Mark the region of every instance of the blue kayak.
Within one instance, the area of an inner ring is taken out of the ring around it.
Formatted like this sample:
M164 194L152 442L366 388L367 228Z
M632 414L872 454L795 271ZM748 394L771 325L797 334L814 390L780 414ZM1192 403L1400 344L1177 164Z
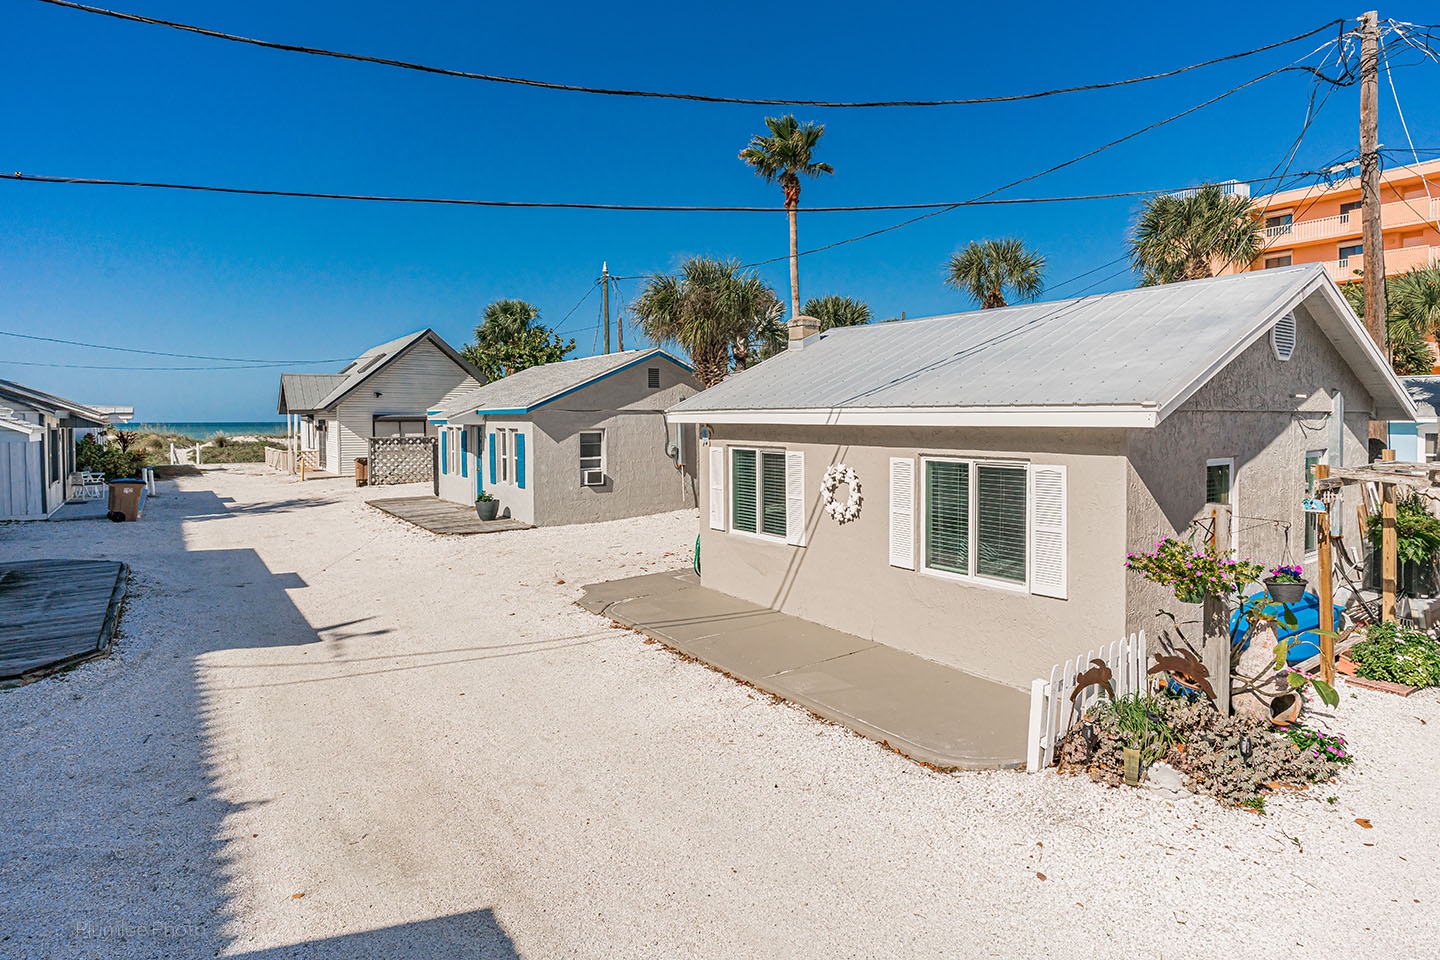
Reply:
M1319 599L1317 594L1307 592L1299 602L1291 604L1270 603L1263 608L1267 614L1281 615L1287 605L1296 621L1296 627L1288 627L1282 621L1275 624L1280 640L1295 638L1287 654L1287 661L1293 664L1319 655L1319 636L1313 632L1319 625ZM1250 626L1241 608L1231 617L1231 642L1243 650L1248 648L1249 642L1246 632ZM1337 605L1334 610L1336 625L1341 622L1342 609Z

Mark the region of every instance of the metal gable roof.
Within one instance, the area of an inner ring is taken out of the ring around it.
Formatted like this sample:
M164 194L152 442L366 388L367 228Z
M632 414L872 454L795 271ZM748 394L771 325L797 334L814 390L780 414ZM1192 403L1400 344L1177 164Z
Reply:
M348 376L332 374L282 374L278 412L283 413L303 412L322 408L322 400L340 384L348 380Z
M1436 419L1440 414L1440 376L1413 376L1401 378L1401 382L1415 403L1419 416L1426 419Z
M1304 299L1320 327L1355 368L1382 408L1407 416L1408 400L1390 369L1319 265L1262 271L1058 301L832 330L818 335L679 404L670 411L672 419L697 422L743 412L745 422L776 422L804 411L812 422L882 422L900 414L930 416L929 422L972 422L956 412L971 412L975 422L1003 414L1012 422L1038 426L1064 422L1149 427L1161 419Z
M107 427L108 421L104 414L86 405L73 402L48 393L7 380L0 380L0 403L7 400L23 405L56 413L64 412L72 419L87 421L89 425L97 427Z
M446 406L441 412L446 419L472 413L526 412L598 380L654 358L663 358L689 371L691 367L659 347L643 350L632 350L534 366L489 383L464 395Z

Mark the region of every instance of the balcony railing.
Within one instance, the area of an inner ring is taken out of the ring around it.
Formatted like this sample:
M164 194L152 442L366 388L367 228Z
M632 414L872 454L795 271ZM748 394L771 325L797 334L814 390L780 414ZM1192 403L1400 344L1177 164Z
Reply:
M1440 247L1432 246L1421 246L1385 250L1385 272L1388 277L1407 272L1412 269L1432 266L1440 264ZM1324 265L1328 274L1338 283L1352 282L1362 278L1355 272L1363 269L1363 256L1357 256L1326 262Z
M1266 227L1262 230L1269 249L1326 239L1360 235L1362 226L1361 213L1357 210L1343 214ZM1384 230L1440 221L1440 197L1429 199L1415 199L1381 204L1381 222Z

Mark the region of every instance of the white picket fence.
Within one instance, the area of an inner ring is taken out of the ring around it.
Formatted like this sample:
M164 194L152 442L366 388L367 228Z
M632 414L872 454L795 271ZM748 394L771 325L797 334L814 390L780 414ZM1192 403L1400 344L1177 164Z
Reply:
M1076 690L1076 677L1092 667L1091 660L1102 659L1112 672L1111 681L1116 698L1143 691L1146 687L1146 640L1144 631L1134 634L1051 669L1049 679L1037 678L1032 682L1027 755L1027 772L1039 772L1054 763L1056 750L1067 731L1104 692L1101 686L1089 686L1076 697L1072 707L1071 694Z

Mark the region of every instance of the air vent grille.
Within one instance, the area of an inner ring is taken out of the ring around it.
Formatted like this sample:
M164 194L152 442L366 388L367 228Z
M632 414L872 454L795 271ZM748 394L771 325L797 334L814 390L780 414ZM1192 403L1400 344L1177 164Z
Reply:
M1281 361L1288 361L1292 356L1296 343L1296 320L1293 314L1287 314L1276 322L1271 331L1271 343L1275 356Z

